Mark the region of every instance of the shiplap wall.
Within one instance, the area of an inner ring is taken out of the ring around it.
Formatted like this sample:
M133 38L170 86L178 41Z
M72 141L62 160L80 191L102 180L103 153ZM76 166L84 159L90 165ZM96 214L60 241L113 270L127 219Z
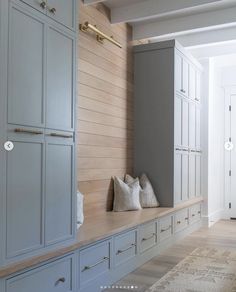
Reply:
M123 178L125 173L132 173L133 155L133 82L132 49L131 42L132 30L130 26L126 24L110 25L110 11L102 4L98 4L91 6L84 6L81 0L80 4L79 17L81 23L88 21L110 36L113 35L115 39L121 43L123 47L121 49L106 41L103 44L97 43L95 34L91 32L79 32L78 52L79 58L78 113L78 185L79 189L85 196L84 206L85 216L92 216L97 213L112 209L113 191L113 187L112 176L118 176Z

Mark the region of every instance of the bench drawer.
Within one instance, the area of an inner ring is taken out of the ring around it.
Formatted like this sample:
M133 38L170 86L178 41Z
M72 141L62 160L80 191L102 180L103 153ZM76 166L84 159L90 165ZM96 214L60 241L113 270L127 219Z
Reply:
M157 241L157 224L156 222L153 222L140 226L139 231L139 237L138 235L139 241L140 253L144 252L150 248L151 248L156 245Z
M40 292L44 291L57 292L64 292L75 291L73 286L74 272L73 255L72 255L51 263L22 274L18 276L8 279L6 285L7 287L6 292Z
M195 205L191 207L190 207L189 211L190 209L190 224L192 224L196 222L200 221L201 217L201 204L197 204Z
M102 275L110 270L111 263L110 259L110 255L111 245L110 240L103 242L91 247L84 249L80 252L79 259L80 263L79 267L80 277L80 286L86 285L87 283L88 282L94 280L94 279L102 276Z
M173 230L172 216L168 216L161 218L159 221L160 238L160 241L167 239L172 236Z
M115 237L114 240L114 262L115 266L117 266L130 260L136 256L137 252L137 231L135 230L131 230L133 231L126 232L122 234Z
M174 220L175 232L178 232L186 228L189 224L189 210L187 209L183 209L185 210L182 210L178 212L174 215Z

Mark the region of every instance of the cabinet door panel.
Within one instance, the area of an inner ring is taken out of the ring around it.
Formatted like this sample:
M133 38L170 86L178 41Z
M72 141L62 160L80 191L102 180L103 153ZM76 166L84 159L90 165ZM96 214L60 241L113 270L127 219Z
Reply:
M201 115L200 108L198 107L196 107L196 149L200 150L201 148L201 123L200 118L201 120Z
M189 65L187 61L186 61L184 57L182 60L182 85L183 93L187 96L189 96Z
M22 140L11 139L14 144L14 149L10 152L7 153L7 256L10 257L18 255L32 250L38 248L42 245L42 204L43 190L42 186L43 180L42 176L43 162L43 144L44 143L21 139Z
M201 72L197 71L196 76L196 95L195 99L198 101L201 101Z
M182 104L182 146L187 147L189 146L189 110L189 106L187 101L183 99Z
M196 111L195 104L193 103L189 103L189 146L191 149L195 149L196 147Z
M174 170L174 200L175 204L177 204L181 202L182 198L182 184L181 180L182 170L182 155L180 151L176 151L175 153Z
M73 188L74 148L72 144L64 142L65 141L59 142L56 138L47 142L46 149L46 193L45 230L45 240L47 245L62 241L68 239L72 236L72 218L73 214L72 209L72 204L74 188Z
M201 196L201 155L196 155L196 196Z
M175 134L174 132L175 138L175 145L179 146L182 145L182 99L178 96L176 96L175 99Z
M75 9L74 4L75 4L75 0L47 0L48 5L49 9L47 10L48 12L47 14L54 19L64 25L70 28L74 28L74 13ZM52 14L52 10L50 10L54 8L57 10L53 13Z
M188 153L183 153L182 156L182 199L183 201L187 200L189 196L188 195L188 184L189 168Z
M196 169L195 154L193 153L192 152L189 156L189 198L191 198L195 197L196 193Z
M47 50L47 95L46 118L46 127L49 128L65 130L69 130L73 129L73 94L74 96L73 87L74 78L73 69L73 56L74 40L63 34L49 27L48 33Z
M189 67L189 98L191 99L195 99L196 97L196 72L195 68L191 65Z
M13 7L12 6L10 13L9 47L8 89L8 123L19 124L29 126L44 126L44 107L43 62L44 26L41 22Z
M26 3L27 4L40 11L41 12L46 13L46 6L44 6L44 1L46 4L46 0L45 1L41 0L21 0L21 1Z
M175 55L175 85L176 91L181 92L182 92L182 58L179 53L176 52Z

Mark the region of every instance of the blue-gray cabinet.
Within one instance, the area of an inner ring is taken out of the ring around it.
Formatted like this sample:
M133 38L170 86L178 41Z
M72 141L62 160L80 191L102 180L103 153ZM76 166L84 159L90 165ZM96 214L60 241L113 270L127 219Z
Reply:
M2 0L0 8L0 64L1 68L0 111L1 124L0 129L1 148L0 153L0 171L1 175L0 194L0 267L43 253L68 244L75 240L76 226L76 211L75 138L75 110L76 38L75 22L76 1L46 1L46 8L41 5L44 1L30 0ZM13 143L14 148L9 152L4 149L4 143L9 140ZM60 8L53 13L49 11L49 5L53 6L58 4ZM62 12L63 7L69 9Z

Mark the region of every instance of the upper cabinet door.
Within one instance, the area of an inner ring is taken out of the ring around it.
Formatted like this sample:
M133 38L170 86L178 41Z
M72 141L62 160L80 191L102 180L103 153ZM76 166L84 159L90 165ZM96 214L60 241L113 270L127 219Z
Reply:
M174 134L175 140L174 142L176 146L181 146L182 144L182 98L177 95L176 94L175 101L175 111L174 116L175 114L174 121L175 119L174 128Z
M195 99L198 101L201 101L201 73L202 72L198 71L196 73L196 95Z
M74 115L73 110L74 106L74 92L73 88L74 78L74 39L50 27L47 34L47 83L46 90L47 94L46 111L46 127L48 128L68 131L73 130L74 124Z
M21 0L21 1L26 3L27 4L40 11L41 12L45 13L46 15L46 9L47 5L46 4L46 0Z
M177 92L181 92L182 94L182 56L177 52L175 52L175 87Z
M182 60L182 90L185 96L186 95L188 98L189 94L189 65L186 59L184 57Z
M183 99L182 102L182 146L186 148L190 147L189 146L189 104L187 100L185 99Z
M196 106L196 149L199 150L201 149L201 116L200 118L201 114L201 111L199 106Z
M28 126L35 126L42 127L44 124L44 83L43 79L44 67L44 48L44 24L33 17L14 7L11 7L10 15L9 42L8 83L8 123L17 124Z
M76 11L75 6L75 0L47 0L48 5L47 6L47 14L55 20L60 23L70 28L75 28L75 15Z
M196 108L194 103L192 102L190 102L189 105L189 146L191 149L195 149L196 147Z
M194 100L196 97L196 71L194 67L192 66L194 65L189 65L189 98Z

